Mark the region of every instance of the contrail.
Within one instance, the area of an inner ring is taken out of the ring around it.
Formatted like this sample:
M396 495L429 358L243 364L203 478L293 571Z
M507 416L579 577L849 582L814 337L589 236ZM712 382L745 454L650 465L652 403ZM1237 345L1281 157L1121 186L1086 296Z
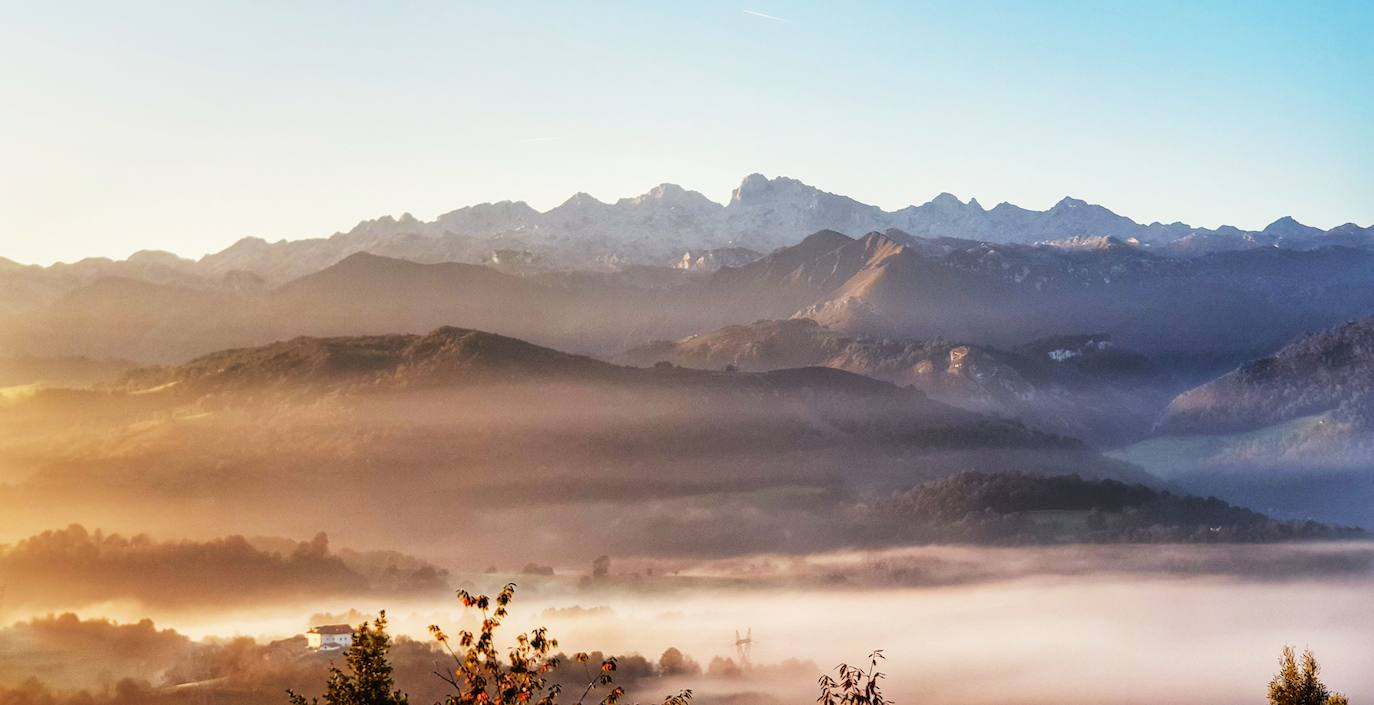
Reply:
M787 22L788 20L780 17L761 12L748 9L743 9L742 12L746 14L774 21Z

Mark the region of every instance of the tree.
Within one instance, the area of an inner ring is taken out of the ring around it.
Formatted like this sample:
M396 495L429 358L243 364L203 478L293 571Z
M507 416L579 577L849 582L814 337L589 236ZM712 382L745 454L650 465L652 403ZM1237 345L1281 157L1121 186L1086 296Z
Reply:
M1285 646L1279 659L1280 671L1270 682L1268 688L1268 700L1271 705L1349 705L1346 696L1331 693L1318 677L1320 668L1311 650L1304 650L1299 664L1293 647Z
M669 647L664 651L659 660L658 667L660 673L666 676L691 675L701 674L701 668L699 664L675 647Z
M316 698L309 701L293 691L288 691L291 705L408 705L408 697L395 688L391 665L387 657L392 643L385 631L387 622L384 610L373 623L363 622L353 634L353 643L345 655L347 673L331 665L323 700Z
M886 658L880 649L869 654L869 670L842 663L836 667L836 676L824 675L820 677L819 682L821 693L817 700L820 705L893 705L881 691L880 682L885 676L877 668L880 661Z
M454 690L445 698L445 705L556 705L562 686L549 681L549 674L560 665L559 657L551 654L558 644L543 627L516 635L514 646L507 649L504 660L496 648L496 634L514 596L515 584L510 582L494 598L459 590L458 597L465 609L478 609L481 614L481 626L476 633L464 630L453 640L437 626L429 627L433 636L454 658L454 668L451 674L439 674ZM585 705L594 692L605 692L599 699L590 701L602 705L618 705L625 691L613 682L618 659L611 657L603 659L595 674L588 668L586 685L575 705ZM686 690L663 699L663 705L688 705L693 691ZM587 653L576 653L571 660L586 667L592 659Z

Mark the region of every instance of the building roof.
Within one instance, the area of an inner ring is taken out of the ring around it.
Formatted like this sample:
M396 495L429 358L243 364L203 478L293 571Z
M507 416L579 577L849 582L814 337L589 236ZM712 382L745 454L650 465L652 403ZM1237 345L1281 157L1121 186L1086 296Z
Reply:
M323 635L352 634L354 629L350 626L345 624L338 624L334 625L324 625L311 628L307 633L321 634Z

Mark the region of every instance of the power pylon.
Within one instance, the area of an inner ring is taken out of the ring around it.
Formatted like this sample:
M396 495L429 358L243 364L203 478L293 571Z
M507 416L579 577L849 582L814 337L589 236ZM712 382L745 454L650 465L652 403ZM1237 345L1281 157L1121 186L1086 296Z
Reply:
M751 654L753 642L752 635L752 628L748 628L743 638L736 629L735 636L735 645L737 652L738 664L741 671L748 671L752 668Z

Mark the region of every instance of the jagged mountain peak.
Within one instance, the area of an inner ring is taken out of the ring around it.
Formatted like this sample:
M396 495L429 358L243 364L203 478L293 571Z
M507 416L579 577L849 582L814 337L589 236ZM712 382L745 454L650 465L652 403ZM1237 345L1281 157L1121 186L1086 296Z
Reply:
M1282 238L1311 238L1319 236L1325 233L1321 229L1305 225L1288 215L1276 219L1262 230L1261 234L1268 236Z
M662 205L670 207L700 208L710 210L718 210L723 207L697 191L686 189L679 185L665 182L658 185L643 194L633 197L623 198L617 201L617 205Z
M845 197L827 193L793 178L781 176L770 178L755 172L744 178L739 186L732 193L728 206L747 206L769 202L780 197L811 197L823 195L850 200Z
M538 214L538 211L523 200L512 200L506 199L494 202L488 202L466 206L444 214L440 216L440 220L449 215L479 210L484 211Z
M573 207L602 206L608 205L586 192L577 192L570 197L563 203L559 206L560 208Z
M948 192L941 192L928 202L928 205L947 208L961 208L966 205L956 196Z

